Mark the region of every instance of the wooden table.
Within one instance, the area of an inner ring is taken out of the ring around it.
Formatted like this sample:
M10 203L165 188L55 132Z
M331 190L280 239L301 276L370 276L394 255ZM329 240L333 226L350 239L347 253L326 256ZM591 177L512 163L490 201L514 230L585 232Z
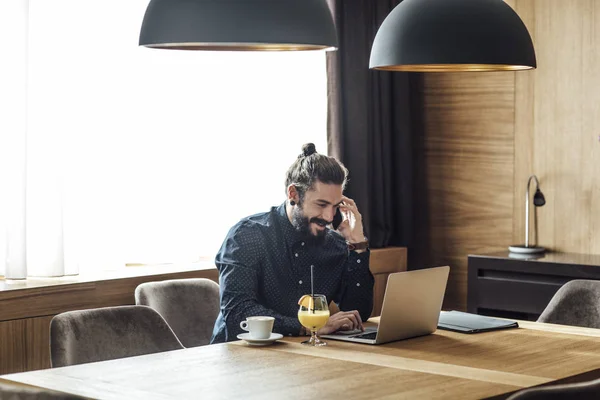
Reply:
M268 347L253 347L241 342L222 344L68 367L14 374L1 376L0 381L10 381L100 399L142 398L147 399L199 398L222 399L245 398L335 399L448 398L475 399L506 394L523 388L547 383L600 368L600 330L525 322L521 322L523 328L470 335L439 330L432 335L376 346L330 341L327 348L310 348L299 344L300 338L288 338Z

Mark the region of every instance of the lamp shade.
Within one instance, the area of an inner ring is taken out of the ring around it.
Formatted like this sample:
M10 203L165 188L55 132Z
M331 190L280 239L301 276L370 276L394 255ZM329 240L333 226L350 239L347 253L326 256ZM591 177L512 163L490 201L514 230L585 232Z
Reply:
M369 68L382 70L424 72L482 71L522 70L536 68L536 59L532 40L523 22L510 6L499 0L404 0L387 16L377 33L372 48Z
M140 31L139 45L163 49L245 51L330 50L337 48L337 36L331 12L325 0L151 0L147 8Z

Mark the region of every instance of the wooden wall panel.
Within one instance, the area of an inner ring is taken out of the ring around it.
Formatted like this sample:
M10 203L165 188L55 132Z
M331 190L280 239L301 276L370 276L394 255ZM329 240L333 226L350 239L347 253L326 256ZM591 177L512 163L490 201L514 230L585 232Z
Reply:
M420 152L424 154L426 192L418 207L427 207L426 223L418 222L417 228L429 231L424 235L420 233L419 263L423 266L451 265L451 270L444 308L466 309L467 257L469 253L493 251L506 248L512 238L513 184L514 73L470 73L424 74L422 91L424 131Z
M537 210L539 243L555 251L600 254L600 54L600 0L512 0L507 3L515 9L530 30L536 50L538 69L514 73L424 74L422 91L424 136L416 151L423 153L422 169L416 173L425 183L418 187L416 197L423 209L417 219L417 264L409 263L410 268L450 263L452 270L445 308L465 308L467 254L506 249L507 244L524 243L524 215L526 182L531 173L538 176L548 204Z
M600 0L516 0L516 11L524 20L534 39L538 64L538 70L519 74L516 83L515 156L515 199L514 240L522 243L524 239L524 209L526 181L530 173L538 176L548 204L537 210L539 238L539 244L557 251L600 254L600 96Z

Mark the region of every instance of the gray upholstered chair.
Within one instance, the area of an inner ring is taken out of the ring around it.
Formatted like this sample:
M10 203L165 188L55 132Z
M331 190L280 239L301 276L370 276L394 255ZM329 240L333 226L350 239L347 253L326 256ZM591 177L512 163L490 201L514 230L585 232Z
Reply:
M0 400L83 400L86 398L68 394L45 389L26 386L16 383L0 382Z
M178 279L144 283L138 286L135 291L135 304L148 306L159 312L171 327L179 339L185 347L194 347L208 344L212 335L214 324L218 315L220 306L219 285L213 281L208 279L196 278L198 279Z
M600 281L590 280L572 280L563 285L555 294L543 312L538 319L538 322L550 323L585 327L596 328L600 328Z
M182 345L164 319L155 311L149 307L139 306L120 306L67 312L57 315L51 320L50 333L51 366L56 367L135 356L178 349L183 349Z
M585 400L600 399L600 378L592 381L579 383L550 385L541 387L524 389L512 395L508 400L555 400L570 399Z

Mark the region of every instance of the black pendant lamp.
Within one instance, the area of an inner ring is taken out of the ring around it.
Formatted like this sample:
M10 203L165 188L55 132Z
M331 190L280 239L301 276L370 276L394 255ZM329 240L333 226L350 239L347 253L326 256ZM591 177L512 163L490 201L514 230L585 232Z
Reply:
M404 0L386 17L375 38L372 48L369 68L392 71L433 72L478 71L512 71L536 68L536 59L532 40L523 22L510 6L499 0Z
M163 49L226 51L281 51L304 50L332 50L337 48L337 36L332 16L326 0L151 0L145 14L140 33L139 44L147 47Z

